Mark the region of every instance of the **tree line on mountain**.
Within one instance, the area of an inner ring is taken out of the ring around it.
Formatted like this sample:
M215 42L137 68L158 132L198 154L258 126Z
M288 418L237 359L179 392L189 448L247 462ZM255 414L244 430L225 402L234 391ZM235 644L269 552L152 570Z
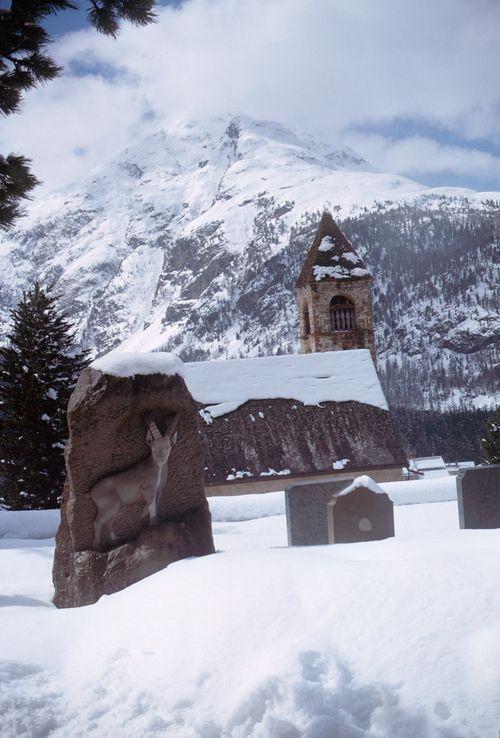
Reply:
M471 405L471 399L480 394L493 396L498 386L498 374L500 337L493 327L500 297L498 292L497 265L500 241L497 229L498 210L493 203L485 203L482 210L472 209L466 200L451 208L404 205L382 207L342 221L342 229L364 256L374 276L374 315L380 376L391 405L436 409L462 409Z
M403 355L396 357L389 357L386 361L380 360L378 367L379 375L389 404L407 407L422 407L426 409L454 410L470 408L472 400L480 394L493 397L497 391L499 379L498 372L498 350L494 345L472 355L467 354L457 355L445 349L433 350L429 347L424 347L421 355L414 358Z
M499 246L498 221L498 204L487 200L480 211L463 199L452 210L444 197L440 206L381 204L373 210L342 221L341 228L364 256L374 276L374 314L380 358L378 368L381 381L408 456L442 455L446 461L471 460L479 463L499 458L494 446L496 433L490 410L471 409L471 400L481 394L493 397L498 388L499 336L479 336L472 334L457 346L447 345L445 334L456 321L478 310L497 312L499 295L496 272Z
M402 441L403 447L408 458L431 456L442 456L446 462L473 461L477 464L482 463L500 463L500 439L489 436L496 434L493 427L494 421L491 410L458 410L445 412L400 407L391 409L393 420Z

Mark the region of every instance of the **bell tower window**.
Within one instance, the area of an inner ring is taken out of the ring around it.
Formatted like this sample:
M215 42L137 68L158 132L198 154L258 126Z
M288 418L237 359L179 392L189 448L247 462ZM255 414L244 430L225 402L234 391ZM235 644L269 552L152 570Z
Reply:
M331 329L333 332L344 331L354 331L356 328L356 320L354 304L351 300L343 296L334 296L330 303L330 319Z

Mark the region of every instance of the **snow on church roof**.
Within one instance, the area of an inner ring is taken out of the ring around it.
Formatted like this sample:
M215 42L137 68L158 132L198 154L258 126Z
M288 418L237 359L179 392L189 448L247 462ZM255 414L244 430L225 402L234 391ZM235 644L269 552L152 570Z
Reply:
M342 402L355 401L387 410L387 404L369 351L364 349L342 351L264 357L230 360L217 360L188 363L184 365L184 378L194 398L203 405L212 418L231 412L250 400L281 399L295 400L307 405L316 405L328 401Z
M212 419L231 412L250 400L283 399L295 400L306 405L316 405L328 401L356 401L387 410L387 404L369 351L365 349L227 360L222 359L207 361L184 363L173 354L164 352L146 353L121 353L115 351L93 362L92 367L101 372L117 376L129 376L158 373L183 376L190 391L196 401L205 406L205 411Z
M205 486L219 488L228 484L250 488L273 477L286 483L309 476L357 473L376 468L402 467L408 463L390 416L369 350L354 350L184 364L185 381L200 406L200 434L205 462Z

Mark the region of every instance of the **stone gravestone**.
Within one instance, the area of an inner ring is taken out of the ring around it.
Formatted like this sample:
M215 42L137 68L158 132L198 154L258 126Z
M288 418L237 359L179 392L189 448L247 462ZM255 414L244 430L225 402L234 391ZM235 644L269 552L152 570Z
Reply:
M471 529L500 528L500 465L486 465L459 471L457 478L457 496L460 528Z
M147 354L134 356L134 364L123 355L118 360L104 359L83 371L68 405L69 441L65 452L67 475L62 501L61 524L57 533L53 577L55 588L54 602L59 608L91 604L104 594L116 592L180 559L214 553L210 514L203 486L203 462L197 423L197 408L182 378L182 362L170 354Z
M362 482L357 484L355 479L354 484L333 496L327 505L328 543L346 543L372 541L385 539L394 536L394 521L393 504L388 495L370 479L367 485Z
M327 505L333 495L345 488L349 480L341 481L331 481L320 483L313 483L293 485L286 488L285 493L288 545L293 546L328 544Z

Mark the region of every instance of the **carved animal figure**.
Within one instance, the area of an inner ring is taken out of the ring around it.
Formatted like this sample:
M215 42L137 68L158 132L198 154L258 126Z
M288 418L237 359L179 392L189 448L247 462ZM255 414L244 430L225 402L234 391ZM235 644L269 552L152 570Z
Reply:
M143 517L148 517L150 526L156 525L158 495L165 486L168 475L168 460L172 449L177 440L177 426L179 418L177 413L170 423L163 436L154 422L149 422L146 440L151 449L151 454L148 458L137 463L123 471L107 476L95 484L90 491L90 495L98 510L94 523L94 548L99 549L111 543L116 543L118 539L113 530L113 524L122 507L128 504L143 500L144 504Z

